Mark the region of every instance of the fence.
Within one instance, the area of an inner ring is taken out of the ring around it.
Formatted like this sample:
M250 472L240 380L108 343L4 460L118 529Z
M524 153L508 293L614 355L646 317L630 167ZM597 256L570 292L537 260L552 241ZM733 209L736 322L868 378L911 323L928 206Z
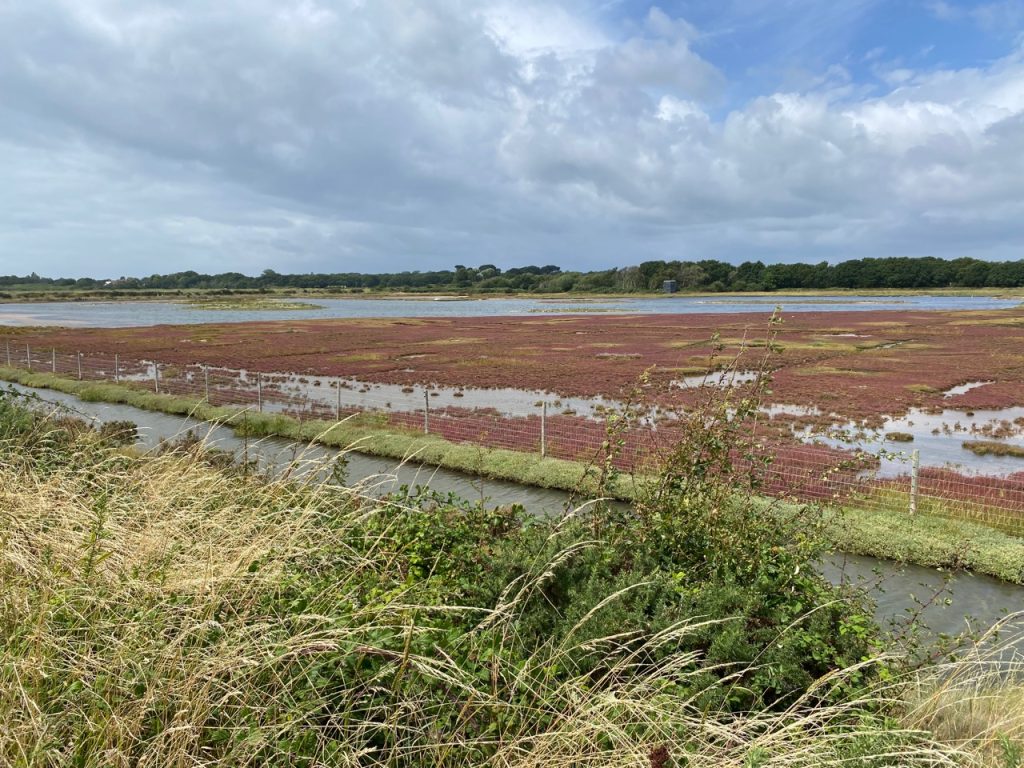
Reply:
M607 460L613 443L612 463L623 471L652 472L680 435L671 422L653 417L609 430L609 416L618 412L618 404L610 401L569 398L512 390L475 390L361 382L338 377L258 372L195 364L178 366L111 355L82 355L8 344L4 350L7 366L88 381L113 382L164 394L203 400L214 406L240 406L266 413L279 413L299 419L338 420L353 416L368 426L436 435L448 441L525 452L601 465ZM947 468L928 466L928 457L916 451L888 456L883 466L878 451L852 450L794 440L768 442L752 461L736 456L736 476L754 477L761 493L798 502L815 501L914 514L923 513L971 520L1024 536L1024 470L1001 476L967 473Z

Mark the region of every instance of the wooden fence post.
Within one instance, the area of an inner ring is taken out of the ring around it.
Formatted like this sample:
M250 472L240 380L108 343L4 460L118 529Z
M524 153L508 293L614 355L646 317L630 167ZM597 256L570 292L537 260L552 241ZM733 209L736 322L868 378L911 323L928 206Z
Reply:
M424 433L429 435L429 391L424 390Z
M547 402L543 400L542 405L540 431L540 454L542 458L546 458L546 429L547 407Z
M918 508L919 473L920 455L919 448L912 451L911 478L910 503L910 515L916 515Z

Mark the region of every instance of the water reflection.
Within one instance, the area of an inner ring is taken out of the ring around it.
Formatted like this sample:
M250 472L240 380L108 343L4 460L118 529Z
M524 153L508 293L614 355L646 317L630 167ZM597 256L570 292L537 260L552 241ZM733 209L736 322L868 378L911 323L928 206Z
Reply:
M430 299L311 298L320 308L308 310L207 310L169 301L53 302L0 304L0 325L50 325L89 327L130 327L161 324L193 324L298 319L413 317L528 316L540 313L583 314L592 312L634 314L669 314L757 312L769 315L778 304L788 312L902 310L977 310L1013 308L1020 300L972 296L863 296L825 295L812 297L778 294L770 296L678 296L603 299L582 297L561 299L503 298L474 298L462 301L439 301Z

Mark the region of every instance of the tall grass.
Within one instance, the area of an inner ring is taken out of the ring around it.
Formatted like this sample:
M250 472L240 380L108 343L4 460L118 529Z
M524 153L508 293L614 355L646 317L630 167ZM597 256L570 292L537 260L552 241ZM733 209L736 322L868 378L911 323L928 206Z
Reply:
M602 477L599 467L527 453L451 443L435 435L415 434L350 418L340 423L315 420L303 422L278 414L261 414L238 408L212 407L200 400L155 393L118 384L87 382L0 366L0 379L73 394L90 401L122 403L147 410L192 416L236 427L252 436L275 436L304 441L313 441L343 449L355 448L363 453L437 466L482 477L570 491L584 497L603 494L632 500L650 484L650 478L625 476ZM869 508L858 507L855 500L836 515L828 533L833 546L847 552L932 566L967 568L1011 582L1024 583L1024 542L1012 534L991 528L991 517L961 515L962 504L940 508L925 502L917 516L906 515L906 498L893 490L888 496L892 511L873 502Z
M1024 765L1024 655L1024 614L1017 614L1004 620L989 630L959 658L932 666L910 677L903 694L904 701L900 719L907 726L932 733L936 739L970 753L981 764L1017 767Z
M588 557L624 556L619 567L641 562L639 544L624 552L601 544L583 513L562 521L529 523L512 510L491 511L430 495L372 499L355 488L278 480L212 467L199 449L142 458L112 447L72 423L40 420L8 406L0 429L0 766L27 766L634 766L1004 765L1020 732L993 725L992 739L952 738L932 715L943 707L913 703L914 691L939 690L920 699L965 698L953 684L959 666L911 686L875 673L895 669L890 659L856 661L773 699L743 692L782 668L764 646L753 658L713 659L713 644L747 619L670 614L660 625L638 597L663 576L640 569L602 582L593 567L589 592L574 577ZM805 641L810 619L801 615L774 630L772 646ZM675 579L682 601L691 585L715 586L694 570ZM993 678L984 688L1015 695ZM573 600L559 602L558 589L572 589Z

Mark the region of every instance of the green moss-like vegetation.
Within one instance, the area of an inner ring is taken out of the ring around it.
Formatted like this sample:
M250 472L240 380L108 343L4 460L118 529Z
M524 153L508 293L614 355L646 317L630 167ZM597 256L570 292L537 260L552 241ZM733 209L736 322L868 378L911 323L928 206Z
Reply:
M996 456L1006 456L1024 459L1024 448L1014 445L996 441L980 440L965 441L961 444L964 449L981 456L991 455Z
M985 525L924 514L914 516L875 509L848 508L835 513L828 530L828 538L838 550L854 554L866 555L901 562L907 562L927 567L955 570L964 569L991 576L1013 583L1024 584L1024 540Z
M323 305L300 301L270 298L264 296L254 295L228 298L208 299L191 299L185 305L191 309L218 311L234 311L257 310L290 311L323 309Z

